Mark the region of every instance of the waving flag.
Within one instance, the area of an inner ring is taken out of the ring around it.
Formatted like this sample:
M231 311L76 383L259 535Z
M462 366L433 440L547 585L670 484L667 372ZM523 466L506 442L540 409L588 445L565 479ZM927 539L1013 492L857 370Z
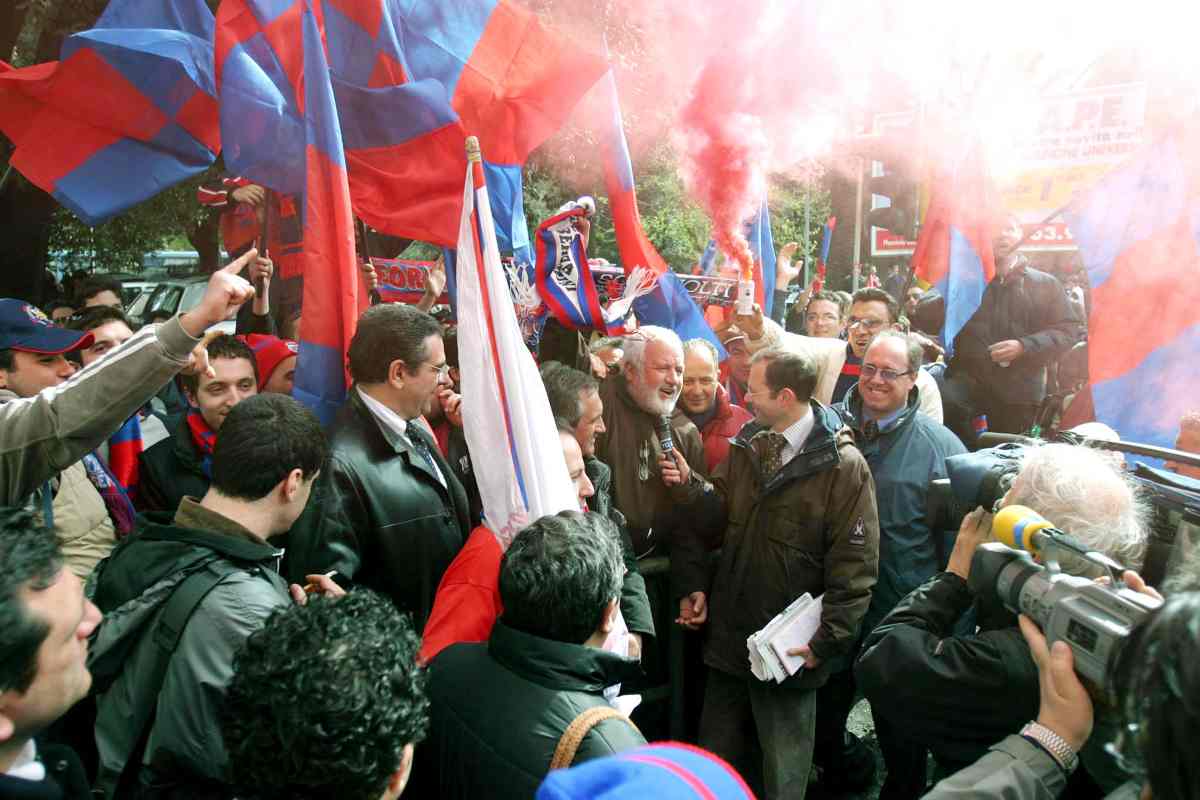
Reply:
M578 47L570 38L541 24L535 15L508 0L459 0L453 3L411 3L397 15L403 44L403 66L410 79L433 78L443 85L467 132L478 136L487 159L484 164L500 249L528 255L529 241L522 201L522 167L529 154L560 128L585 92L601 77L607 67L601 56Z
M359 312L359 272L354 253L354 224L341 131L329 70L313 0L298 0L284 4L235 0L222 3L217 50L222 53L222 125L227 123L226 101L247 112L241 119L250 130L263 131L268 124L273 137L268 144L249 137L237 141L248 146L233 157L246 159L234 169L248 167L246 177L297 197L304 221L304 242L301 253L305 279L294 395L328 425L347 393L346 354ZM289 104L255 116L253 110L254 90L259 101L274 97ZM293 154L294 162L277 154Z
M774 246L767 201L764 196L758 212L748 225L747 237L754 259L756 301L763 310L765 316L770 317L772 311L776 277L775 272L777 255Z
M457 255L458 276L458 334L465 434L470 451L477 456L476 471L486 524L505 545L527 524L545 515L580 507L568 473L544 387L518 325L499 254L482 163L473 159L466 173Z
M1178 139L1170 136L1149 147L1128 164L1115 170L1070 206L1066 216L1091 282L1092 300L1089 322L1089 374L1095 418L1117 430L1122 438L1172 448L1182 413L1195 408L1200 392L1200 372L1194 363L1200 346L1200 195L1194 182L1198 171Z
M529 153L560 127L582 95L604 71L603 61L542 25L533 14L505 0L461 0L455 3L396 3L385 0L326 0L324 7L331 66L338 81L366 92L352 113L344 103L344 88L338 88L356 211L379 230L454 247L461 196L457 182L467 163L460 147L463 129L480 136L490 160L484 163L500 248L531 262L529 235L523 210L521 169ZM380 91L411 88L428 82L407 104L413 111L381 112ZM375 188L368 192L357 185L370 180ZM362 137L348 133L351 127L360 129Z
M836 226L836 217L830 216L823 227L823 232L821 248L817 264L817 275L814 281L813 292L818 292L823 289L826 278L827 265L833 232Z
M684 341L693 338L703 338L713 343L723 360L725 352L713 330L705 320L702 312L646 236L638 210L632 169L614 77L610 71L605 78L607 95L610 106L610 127L603 139L603 161L606 189L608 193L621 264L630 283L638 283L633 272L640 267L656 279L652 289L644 294L639 290L632 306L639 322L673 329Z
M113 0L92 29L67 37L59 60L17 70L0 61L0 127L15 145L11 165L89 225L97 225L186 178L207 169L220 149L213 72L213 15L202 0Z
M992 191L986 176L980 148L972 144L958 163L937 176L931 190L930 203L921 227L912 260L915 277L938 289L945 299L946 315L942 338L948 356L952 354L954 339L979 306L985 289L995 273L990 231L995 210Z

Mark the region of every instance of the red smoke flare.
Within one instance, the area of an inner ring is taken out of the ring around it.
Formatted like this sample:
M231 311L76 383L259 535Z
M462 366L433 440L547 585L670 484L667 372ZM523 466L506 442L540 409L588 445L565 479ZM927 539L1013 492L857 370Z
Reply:
M758 207L766 187L765 172L769 149L762 119L755 108L754 98L747 88L747 72L727 59L712 59L701 71L680 117L681 158L680 171L690 194L708 214L713 224L713 239L727 258L736 263L743 280L752 277L753 255L744 234L745 223Z

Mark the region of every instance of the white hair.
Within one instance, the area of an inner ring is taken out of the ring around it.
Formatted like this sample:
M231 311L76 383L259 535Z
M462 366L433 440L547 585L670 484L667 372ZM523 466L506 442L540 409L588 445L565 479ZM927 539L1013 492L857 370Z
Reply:
M1033 448L1026 456L1008 495L1008 504L1024 505L1039 513L1057 527L1088 546L1133 569L1140 567L1146 544L1147 507L1137 494L1133 482L1099 451L1083 446L1054 443ZM1075 559L1064 556L1059 558L1065 571L1090 575L1094 570Z
M708 340L701 338L693 338L683 343L683 348L685 359L689 352L697 352L704 353L711 361L715 365L719 367L720 360L718 352L715 346Z
M637 331L624 337L624 352L621 364L640 369L644 363L645 349L650 341L664 341L682 356L683 346L681 339L674 331L663 327L646 325L638 327Z

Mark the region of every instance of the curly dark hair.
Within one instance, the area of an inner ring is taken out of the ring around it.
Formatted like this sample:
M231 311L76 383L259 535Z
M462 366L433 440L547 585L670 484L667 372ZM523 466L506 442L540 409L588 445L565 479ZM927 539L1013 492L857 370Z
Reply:
M429 721L425 674L415 661L420 642L407 615L401 615L388 599L363 588L339 599L312 596L306 606L289 606L274 612L262 629L251 635L234 660L234 675L225 699L223 731L234 783L239 791L260 800L299 798L306 800L374 800L384 793L388 780L400 766L404 748L423 739Z
M15 508L0 507L0 651L4 656L0 661L0 692L12 690L22 693L28 689L37 672L37 654L51 626L44 620L29 614L19 594L27 587L40 592L52 585L62 568L62 561L56 536L31 511Z
M1200 592L1184 592L1172 596L1131 633L1119 650L1113 672L1112 690L1119 700L1123 722L1136 728L1125 727L1123 735L1136 731L1128 743L1118 740L1118 750L1134 772L1144 773L1155 800L1194 800L1200 781L1200 765L1193 755L1196 732L1200 729L1200 628Z

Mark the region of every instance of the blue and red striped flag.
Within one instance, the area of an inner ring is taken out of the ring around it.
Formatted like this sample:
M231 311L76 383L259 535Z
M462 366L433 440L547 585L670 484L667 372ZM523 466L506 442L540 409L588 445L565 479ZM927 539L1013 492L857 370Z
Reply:
M497 244L483 165L473 160L466 171L457 253L458 276L458 335L463 401L464 432L474 458L485 522L505 546L525 525L545 515L579 508L578 497L569 476L545 390L517 322Z
M754 260L754 273L756 301L767 317L771 316L775 288L777 256L774 245L767 200L764 196L758 212L748 225L747 237Z
M817 273L813 287L815 293L823 290L826 279L827 267L833 232L836 226L836 216L830 216L823 227L822 241L817 266Z
M362 116L347 109L338 89L357 213L381 231L455 247L461 196L457 181L467 163L460 147L464 128L478 134L490 159L484 165L500 247L531 261L529 235L523 210L521 169L529 153L560 128L580 98L604 71L603 60L541 24L533 14L506 0L461 0L455 3L413 3L404 5L380 0L325 0L324 7L332 70L340 82L372 92L376 99L355 106ZM411 109L384 115L378 112L380 90L429 85L408 104ZM376 188L369 193L354 184L371 179ZM433 86L440 87L441 95L435 102ZM360 127L362 137L349 132Z
M318 0L274 2L267 0L230 0L221 4L218 16L216 45L222 128L227 132L225 157L232 170L294 199L302 226L301 267L304 276L300 340L293 395L312 409L327 424L343 401L348 385L345 357L361 305L350 194L340 121L320 26Z
M0 128L16 146L10 164L89 225L97 225L208 167L220 149L212 48L213 15L202 0L113 0L92 29L67 37L59 60L16 70L0 61Z
M303 16L303 85L305 133L304 246L304 283L298 359L293 394L311 408L324 423L329 423L345 398L350 381L346 369L346 354L364 301L359 295L360 281L355 249L354 221L340 124L322 38L313 9L314 0L306 0Z
M935 172L928 210L921 226L912 261L915 277L939 290L945 300L946 315L942 338L948 356L953 353L954 339L979 306L985 289L994 276L995 268L991 240L991 230L994 225L996 206L978 143L970 143L959 161L946 170Z
M1095 419L1114 428L1124 439L1172 448L1182 414L1195 409L1200 395L1200 371L1194 363L1200 348L1200 200L1193 144L1170 135L1153 144L1074 201L1065 214L1092 286L1089 326L1089 376Z
M639 322L673 329L682 339L703 338L713 343L723 360L725 352L718 338L704 318L702 311L688 293L673 270L667 265L645 234L637 204L633 174L614 77L611 69L605 77L606 93L610 107L610 127L603 139L603 160L606 189L608 193L621 264L627 278L632 282L636 268L647 270L655 279L654 289L634 300L633 308Z

